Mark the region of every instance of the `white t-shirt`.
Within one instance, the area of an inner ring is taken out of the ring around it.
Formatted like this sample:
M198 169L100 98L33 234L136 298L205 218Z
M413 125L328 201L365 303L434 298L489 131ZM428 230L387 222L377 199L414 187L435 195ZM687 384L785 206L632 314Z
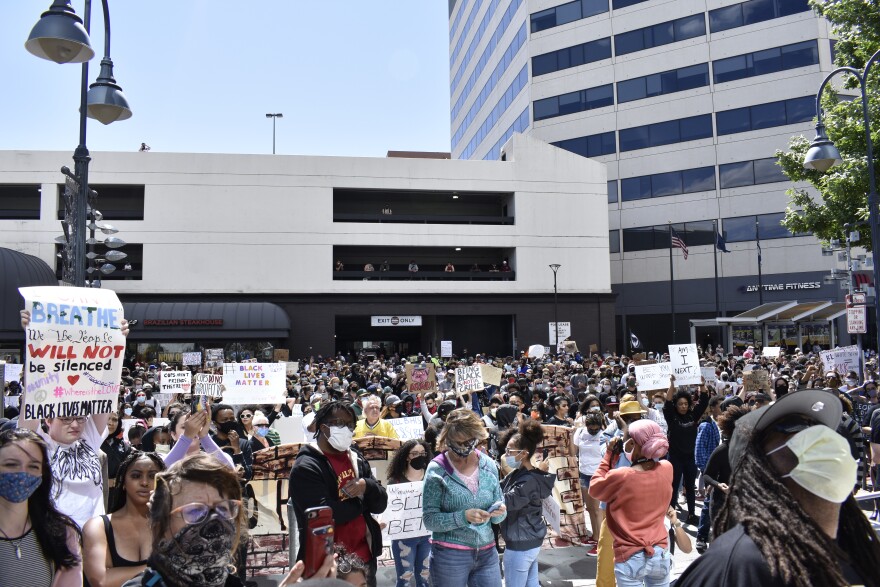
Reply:
M595 436L591 435L586 427L576 428L573 435L573 442L579 449L579 472L589 476L593 475L601 462L605 452L606 438L601 429Z
M99 454L105 431L99 432L92 418L88 416L81 438L73 444L67 445L56 442L47 434L38 428L39 435L45 440L49 447L49 459L53 474L53 496L58 510L72 518L80 528L92 517L104 514L102 465Z

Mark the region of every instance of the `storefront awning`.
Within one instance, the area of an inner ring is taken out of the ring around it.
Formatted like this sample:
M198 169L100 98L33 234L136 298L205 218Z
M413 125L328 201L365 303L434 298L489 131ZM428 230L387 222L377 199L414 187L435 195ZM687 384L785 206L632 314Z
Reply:
M732 317L722 317L712 320L718 324L726 324L730 325L741 324L786 323L831 321L845 314L845 303L829 301L814 301L800 303L796 301L776 302L764 304Z
M290 330L290 321L286 313L275 304L264 302L257 303L229 302L224 303L198 302L172 303L141 302L139 303L123 303L125 316L129 321L137 320L129 335L130 341L217 340L231 341L247 339L269 340L287 338Z

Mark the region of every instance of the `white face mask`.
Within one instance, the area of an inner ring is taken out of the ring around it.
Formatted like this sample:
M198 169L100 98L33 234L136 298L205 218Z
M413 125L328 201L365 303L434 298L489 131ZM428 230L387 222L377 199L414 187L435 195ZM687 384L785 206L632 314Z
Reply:
M156 453L161 455L165 455L169 453L171 448L169 444L156 444L155 447L155 451Z
M648 398L644 398L644 396L641 400L643 407L648 407L649 403L649 402Z
M658 403L654 403L654 408L659 411L662 411L664 406L665 405L661 402L656 402Z
M854 379L847 379L846 382L847 385L851 387L856 387L854 386L858 385L858 381Z
M327 437L329 443L336 451L345 451L349 449L351 445L353 437L353 431L345 426L327 426L327 429L329 429L330 433Z
M857 462L852 458L849 445L846 439L835 431L823 425L814 425L795 434L783 445L768 452L768 456L786 447L798 458L798 465L782 478L789 477L805 490L820 498L833 503L843 503L852 492L857 477Z

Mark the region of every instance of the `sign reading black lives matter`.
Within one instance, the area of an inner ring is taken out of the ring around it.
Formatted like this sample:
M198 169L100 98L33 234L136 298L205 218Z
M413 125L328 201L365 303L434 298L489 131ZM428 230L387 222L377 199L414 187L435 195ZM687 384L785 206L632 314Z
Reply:
M125 348L125 338L121 332L123 309L115 293L107 289L41 286L18 288L30 313L30 322L26 329L25 372L25 398L22 405L24 419L30 420L44 418L83 416L113 412L118 395Z
M675 381L676 385L693 385L701 383L701 374L698 351L695 344L682 344L678 345L669 345L669 354L672 373L675 377Z

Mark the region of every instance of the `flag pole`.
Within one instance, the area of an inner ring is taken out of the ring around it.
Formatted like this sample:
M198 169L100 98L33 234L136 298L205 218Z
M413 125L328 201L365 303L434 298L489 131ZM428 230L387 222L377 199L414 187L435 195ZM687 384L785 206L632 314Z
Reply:
M762 251L760 241L759 221L756 217L755 223L756 235L758 269L758 283L759 305L763 305L763 295L762 272Z
M673 258L672 251L673 247L672 240L672 225L671 221L668 221L669 233L669 253L670 275L670 300L672 324L672 340L674 344L677 340L676 335L676 321L675 308L674 285L674 277Z
M721 327L717 320L720 316L720 305L718 259L717 255L719 247L719 242L718 238L719 234L718 230L717 219L713 219L713 229L715 244L713 251L715 287L715 303L716 323L718 331L718 341L716 345L720 344L722 335Z

